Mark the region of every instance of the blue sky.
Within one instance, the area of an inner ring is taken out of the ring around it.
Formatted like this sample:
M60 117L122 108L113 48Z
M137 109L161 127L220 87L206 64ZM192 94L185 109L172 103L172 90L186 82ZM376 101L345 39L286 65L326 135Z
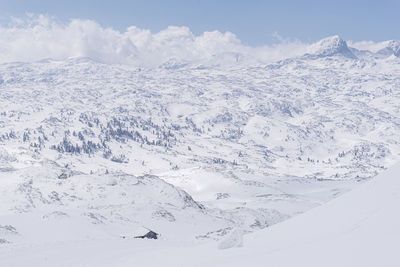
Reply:
M104 1L71 0L67 1L41 0L16 0L6 1L0 0L0 17L2 23L6 23L9 16L23 17L26 12L53 16L62 21L67 21L71 18L93 19L104 27L111 27L118 30L123 31L129 26L133 25L156 32L166 28L168 25L187 26L196 34L211 30L230 31L236 34L243 43L253 45L271 44L277 41L276 33L285 38L296 39L304 41L314 41L330 35L339 34L345 39L381 41L391 39L400 39L400 1L391 0L371 1L367 0L361 1L342 0L330 1L292 1L224 0L148 0L126 1L122 0Z

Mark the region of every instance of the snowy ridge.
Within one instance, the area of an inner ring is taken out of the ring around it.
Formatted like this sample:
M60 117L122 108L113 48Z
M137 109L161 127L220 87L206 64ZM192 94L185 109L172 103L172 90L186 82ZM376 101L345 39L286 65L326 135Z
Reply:
M393 40L389 41L388 40L386 47L383 48L377 52L378 54L387 55L393 55L397 57L400 57L400 41L396 41Z
M213 231L218 224L222 228L230 224L228 215L225 220L221 215L205 208L196 202L185 192L167 183L155 176L141 176L137 177L122 173L114 173L99 175L85 175L81 173L68 173L65 168L61 168L56 164L49 162L39 167L27 168L15 173L9 178L3 173L1 177L3 183L1 208L2 212L2 229L12 229L12 235L2 232L0 237L8 242L19 243L31 243L108 238L115 239L123 235L132 236L141 232L143 226L164 234L163 238L171 240L178 239L185 240L190 239L185 237L203 234L208 231ZM187 221L179 234L172 234L175 223L183 218Z

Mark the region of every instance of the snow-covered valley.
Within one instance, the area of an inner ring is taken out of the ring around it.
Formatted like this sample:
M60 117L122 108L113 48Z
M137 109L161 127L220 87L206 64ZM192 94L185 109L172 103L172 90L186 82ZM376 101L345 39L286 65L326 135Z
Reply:
M264 237L279 239L287 226L308 217L308 230L313 229L310 221L329 214L329 206L357 193L342 194L352 189L373 184L360 185L396 163L400 158L400 75L399 41L383 42L380 51L365 51L350 47L337 35L312 44L304 55L266 64L239 54L217 54L211 60L186 60L170 59L155 67L102 63L89 58L50 59L28 62L0 63L0 266L49 266L132 266L138 256L137 266L146 266L143 260L155 255L154 266L163 262L168 266L174 266L174 256L187 253L194 258L197 251L211 255L217 266L234 263L226 259L231 254L251 256L251 249L261 258ZM148 228L160 234L160 240L139 240L132 237L146 233ZM202 259L198 265L180 259L178 266L213 266ZM358 199L365 195L346 199L349 205ZM242 248L218 250L242 245L243 234L245 241ZM67 256L60 262L56 261L64 251ZM278 245L270 250L288 251ZM391 189L390 185L382 186L382 193ZM399 201L395 191L390 191L394 200ZM335 201L313 209L337 197ZM116 257L121 257L116 265L112 264Z

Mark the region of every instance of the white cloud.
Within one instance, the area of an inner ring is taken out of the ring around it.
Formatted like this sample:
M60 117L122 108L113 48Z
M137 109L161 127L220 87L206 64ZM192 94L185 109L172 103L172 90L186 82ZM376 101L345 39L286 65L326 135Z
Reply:
M124 32L120 32L111 28L105 28L90 20L74 19L67 23L62 23L53 18L42 15L37 16L29 14L26 19L13 18L9 26L0 26L0 62L25 61L35 61L47 58L59 60L71 57L88 57L106 63L112 63L142 65L152 66L161 64L170 60L196 62L246 61L251 62L257 61L266 63L303 54L307 48L307 44L297 41L289 41L281 39L279 44L270 46L254 47L243 45L239 39L232 33L228 32L222 33L218 31L206 32L196 37L187 27L177 27L171 26L157 33L152 33L148 30L131 26Z
M360 41L356 42L352 41L347 41L348 45L349 46L355 48L359 50L367 50L372 52L376 52L386 47L387 46L389 41L380 42L368 41Z

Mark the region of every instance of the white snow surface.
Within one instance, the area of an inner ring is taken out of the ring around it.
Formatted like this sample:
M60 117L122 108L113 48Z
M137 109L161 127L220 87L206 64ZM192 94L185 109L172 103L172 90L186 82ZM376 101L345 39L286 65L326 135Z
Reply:
M328 203L286 221L244 237L244 242L237 231L218 246L207 244L191 246L163 241L126 239L122 240L115 239L80 242L60 242L49 245L10 247L0 251L0 263L4 266L105 266L220 266L273 266L277 267L292 266L349 266L383 266L392 267L399 266L400 260L398 253L400 215L398 209L400 201L400 164L397 165L354 190Z
M300 266L376 266L379 258L383 266L399 266L394 254L398 221L398 166L378 177L374 177L400 161L400 62L397 41L387 41L372 51L353 48L338 36L332 36L306 47L304 54L271 63L256 60L255 54L238 54L228 49L206 57L164 57L153 64L112 64L101 56L92 58L80 57L0 64L0 266L242 266L249 261L255 266L291 266L298 262ZM180 36L182 29L172 28L156 37L175 44L176 38L169 38L171 31ZM159 240L145 240L132 238L146 233L150 229L160 234Z

